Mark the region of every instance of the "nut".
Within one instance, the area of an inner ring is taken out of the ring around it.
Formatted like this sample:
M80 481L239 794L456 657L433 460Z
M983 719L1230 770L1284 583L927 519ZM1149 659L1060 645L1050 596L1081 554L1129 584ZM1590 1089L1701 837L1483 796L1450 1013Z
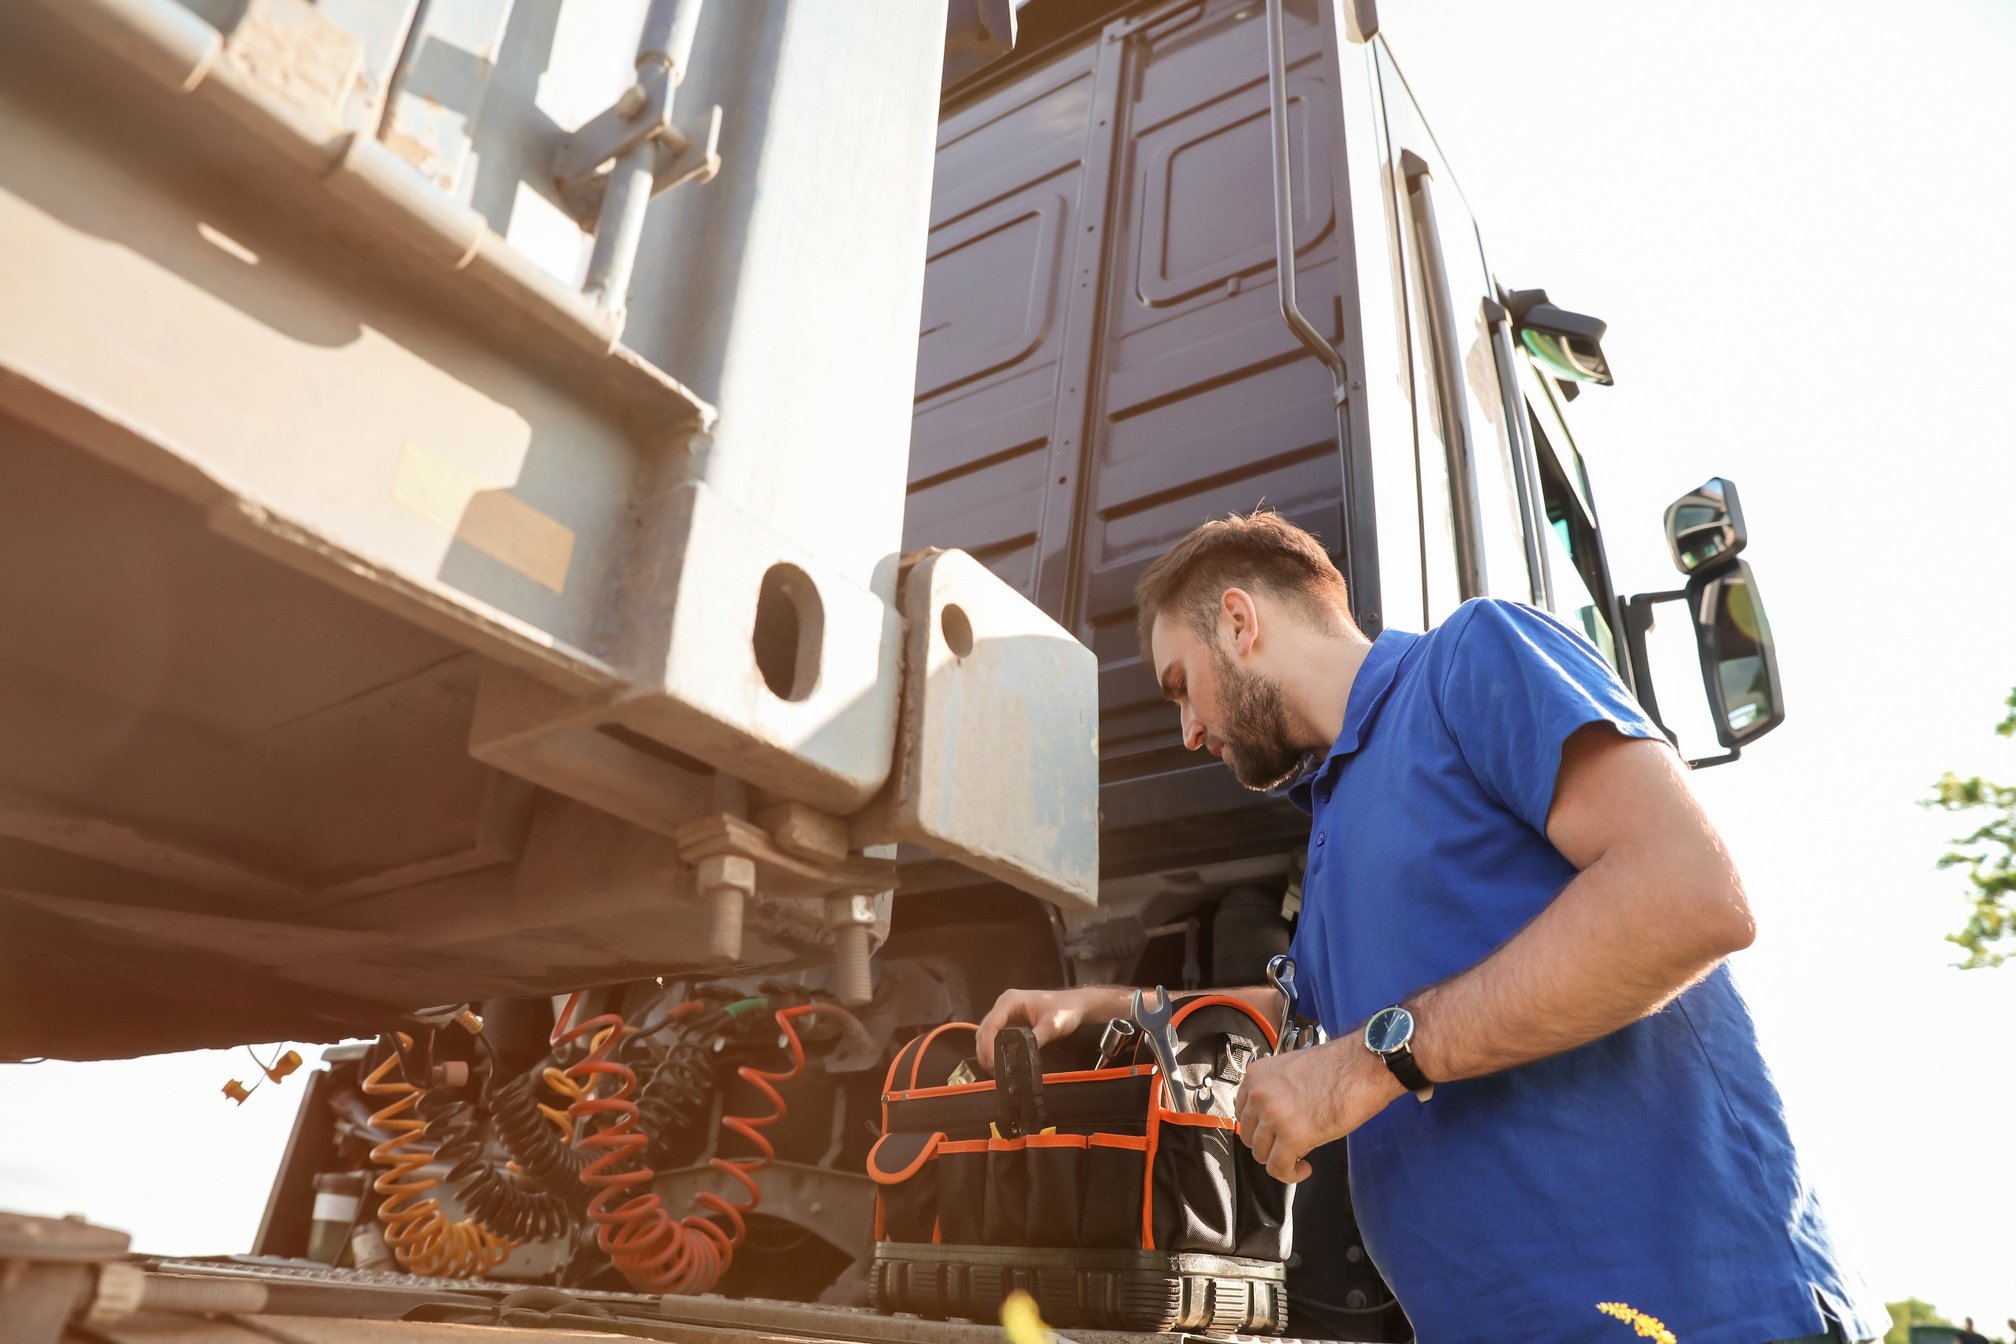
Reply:
M826 921L828 926L834 928L852 925L873 925L876 921L876 901L874 893L852 893L846 895L829 897L826 904Z

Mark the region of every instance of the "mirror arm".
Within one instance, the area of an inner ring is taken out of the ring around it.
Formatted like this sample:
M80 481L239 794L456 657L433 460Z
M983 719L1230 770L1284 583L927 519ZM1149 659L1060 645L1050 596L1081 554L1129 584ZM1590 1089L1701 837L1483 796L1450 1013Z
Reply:
M1674 746L1678 745L1677 735L1668 727L1661 716L1651 673L1646 637L1653 624L1653 610L1657 605L1687 599L1687 589L1635 594L1625 602L1624 623L1629 657L1634 674L1634 688L1641 704L1648 716Z
M1681 589L1632 595L1625 604L1625 633L1639 700L1647 715L1674 747L1678 748L1678 736L1661 718L1650 667L1646 636L1653 625L1653 608L1666 603L1684 601L1690 597L1690 590ZM1701 769L1732 762L1740 758L1740 747L1721 755L1687 760L1686 764L1693 769Z

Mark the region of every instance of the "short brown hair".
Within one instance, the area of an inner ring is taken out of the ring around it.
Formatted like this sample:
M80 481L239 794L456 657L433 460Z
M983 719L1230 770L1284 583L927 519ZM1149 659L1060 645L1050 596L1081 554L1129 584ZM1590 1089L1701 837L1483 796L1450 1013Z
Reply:
M1239 587L1261 590L1294 605L1305 615L1327 627L1354 628L1344 579L1317 538L1264 506L1244 515L1235 514L1201 523L1151 566L1136 583L1137 629L1143 661L1154 675L1150 637L1155 619L1166 612L1179 612L1199 637L1215 644L1218 614L1225 589Z

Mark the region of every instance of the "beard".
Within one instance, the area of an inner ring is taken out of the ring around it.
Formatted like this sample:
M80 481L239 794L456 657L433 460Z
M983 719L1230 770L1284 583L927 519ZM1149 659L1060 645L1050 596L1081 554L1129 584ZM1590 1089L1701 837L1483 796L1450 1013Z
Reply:
M1212 656L1221 706L1219 733L1221 756L1239 784L1250 790L1264 792L1275 788L1296 774L1305 751L1293 742L1282 692L1277 683L1263 674L1242 671L1221 648L1214 648Z

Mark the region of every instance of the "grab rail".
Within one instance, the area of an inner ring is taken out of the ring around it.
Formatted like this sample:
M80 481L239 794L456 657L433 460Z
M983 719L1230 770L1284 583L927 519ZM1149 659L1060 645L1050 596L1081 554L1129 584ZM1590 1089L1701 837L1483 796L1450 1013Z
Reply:
M1343 357L1300 311L1296 294L1292 175L1289 160L1287 62L1284 23L1285 0L1267 0L1267 37L1277 273L1281 316L1300 342L1322 361L1333 378L1335 401L1343 403L1348 386L1348 374Z

